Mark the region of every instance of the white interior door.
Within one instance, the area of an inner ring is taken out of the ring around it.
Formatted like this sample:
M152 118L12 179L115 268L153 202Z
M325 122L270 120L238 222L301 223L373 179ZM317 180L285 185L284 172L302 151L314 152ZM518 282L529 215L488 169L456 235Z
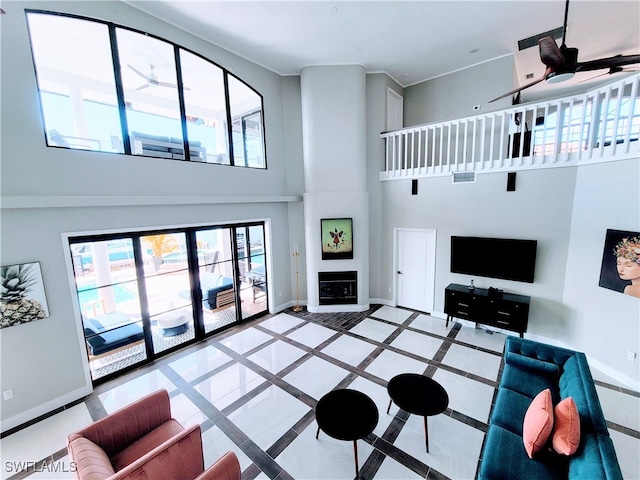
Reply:
M403 97L392 89L388 87L387 98L387 123L386 127L387 131L399 130L403 128Z
M396 237L397 267L397 305L426 312L432 312L434 307L435 281L435 258L436 236L435 230L406 230L398 229Z

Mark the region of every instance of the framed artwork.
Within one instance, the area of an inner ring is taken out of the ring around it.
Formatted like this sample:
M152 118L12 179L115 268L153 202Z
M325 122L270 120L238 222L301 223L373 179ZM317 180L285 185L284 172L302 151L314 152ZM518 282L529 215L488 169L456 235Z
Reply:
M353 259L353 243L352 218L339 218L337 219L321 219L322 260L341 259Z
M640 232L627 231L608 229L605 238L601 268L599 286L632 296L640 298Z
M46 300L41 270L39 262L27 263L0 267L0 328L5 328L38 320L48 317L49 313Z

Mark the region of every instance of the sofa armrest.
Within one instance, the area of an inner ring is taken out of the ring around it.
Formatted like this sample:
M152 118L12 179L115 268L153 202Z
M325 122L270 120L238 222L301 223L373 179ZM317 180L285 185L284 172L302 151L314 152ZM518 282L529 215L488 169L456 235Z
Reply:
M154 479L162 479L195 478L202 473L204 469L201 430L199 425L193 425L163 443L116 473L112 478L117 480L126 479L139 479L143 478Z
M159 390L117 411L79 431L71 435L79 435L88 439L103 449L109 458L134 441L144 436L171 418L169 395L166 390Z
M231 451L229 451L219 459L199 476L195 480L241 480L241 475L240 465L235 453Z

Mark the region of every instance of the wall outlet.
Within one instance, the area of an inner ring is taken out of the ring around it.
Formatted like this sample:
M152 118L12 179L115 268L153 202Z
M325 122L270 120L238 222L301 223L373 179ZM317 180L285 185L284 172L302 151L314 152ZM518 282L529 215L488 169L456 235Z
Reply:
M5 400L9 400L13 398L13 393L11 389L3 392L3 399Z
M631 362L635 361L636 357L637 357L637 353L632 351L628 351L627 354L627 356L628 360L633 361Z

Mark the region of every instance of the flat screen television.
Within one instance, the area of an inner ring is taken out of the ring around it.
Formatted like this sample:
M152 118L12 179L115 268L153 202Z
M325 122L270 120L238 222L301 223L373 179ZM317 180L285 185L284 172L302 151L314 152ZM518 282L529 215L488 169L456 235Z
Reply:
M528 240L456 236L451 236L451 272L486 277L532 283L534 279L537 245L537 240Z

